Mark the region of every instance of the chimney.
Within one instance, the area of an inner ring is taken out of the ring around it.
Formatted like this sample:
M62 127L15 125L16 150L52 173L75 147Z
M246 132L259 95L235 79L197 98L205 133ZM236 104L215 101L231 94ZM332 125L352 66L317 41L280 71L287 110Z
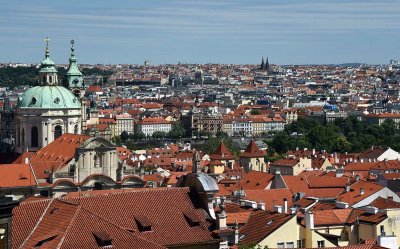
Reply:
M360 190L360 196L364 195L365 192L363 187L361 187Z
M315 155L315 149L312 149L312 155Z
M29 164L29 158L27 156L24 160L25 165L26 164Z
M304 151L307 151L307 148L304 148Z
M282 213L282 206L274 205L274 211L278 213Z
M288 203L286 198L284 198L283 201L283 213L287 213L288 209Z
M314 229L314 220L313 213L312 211L308 211L304 213L305 224L307 229Z
M350 190L350 185L348 184L346 184L346 192L349 192Z
M294 207L291 207L290 210L290 214L295 214L297 211L298 210Z

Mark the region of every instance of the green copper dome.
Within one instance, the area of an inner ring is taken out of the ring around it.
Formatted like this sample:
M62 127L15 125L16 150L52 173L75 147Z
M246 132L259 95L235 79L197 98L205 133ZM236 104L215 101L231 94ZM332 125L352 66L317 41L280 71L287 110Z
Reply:
M60 86L35 86L35 87L28 89L23 95L19 101L17 106L20 108L29 108L52 109L66 109L64 108L72 109L76 109L81 108L80 102L73 93L64 87Z

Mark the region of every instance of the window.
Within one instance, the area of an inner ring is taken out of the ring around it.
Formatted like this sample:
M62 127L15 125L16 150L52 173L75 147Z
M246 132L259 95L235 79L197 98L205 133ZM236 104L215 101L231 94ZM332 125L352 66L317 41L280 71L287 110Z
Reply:
M384 225L381 225L380 227L380 231L381 235L385 235Z
M77 123L74 127L74 134L78 134L78 126Z
M294 248L294 242L286 242L286 248Z
M35 126L34 125L31 129L31 147L38 147L38 128Z
M54 140L55 140L62 135L62 127L60 125L56 125L58 126L55 126L54 131Z
M323 240L319 240L321 241L317 241L317 247L320 248L324 248L325 246L325 241Z
M302 240L297 240L297 248L304 248L305 246L305 240L304 239Z
M278 242L277 244L277 248L285 248L285 243L283 242Z

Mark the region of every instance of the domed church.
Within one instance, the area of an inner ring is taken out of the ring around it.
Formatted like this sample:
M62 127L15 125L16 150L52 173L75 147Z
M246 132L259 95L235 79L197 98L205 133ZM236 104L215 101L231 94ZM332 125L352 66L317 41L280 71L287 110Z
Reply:
M83 88L83 82L82 75L77 67L74 53L73 42L72 43L72 51L69 69L66 77L67 85L74 86L75 94L71 91L60 84L57 71L54 63L51 59L48 44L48 39L46 38L45 58L41 62L39 74L39 85L31 88L26 91L18 101L16 112L16 151L21 153L27 151L36 151L42 147L46 146L65 133L81 134L83 121L81 100L77 98L82 96L76 90Z

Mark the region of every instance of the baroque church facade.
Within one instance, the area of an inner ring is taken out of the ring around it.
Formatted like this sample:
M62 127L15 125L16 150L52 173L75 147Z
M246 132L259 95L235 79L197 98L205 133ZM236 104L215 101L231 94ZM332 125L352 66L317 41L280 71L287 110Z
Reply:
M26 91L18 101L15 116L16 133L15 144L16 151L20 153L28 151L36 151L41 148L46 146L65 133L82 134L82 126L85 127L86 117L85 119L86 111L83 102L84 89L82 73L79 71L72 41L71 54L69 67L65 76L67 88L61 85L61 81L58 77L58 73L54 63L51 59L48 44L48 38L46 41L45 58L40 62L39 81L39 85L31 88Z

